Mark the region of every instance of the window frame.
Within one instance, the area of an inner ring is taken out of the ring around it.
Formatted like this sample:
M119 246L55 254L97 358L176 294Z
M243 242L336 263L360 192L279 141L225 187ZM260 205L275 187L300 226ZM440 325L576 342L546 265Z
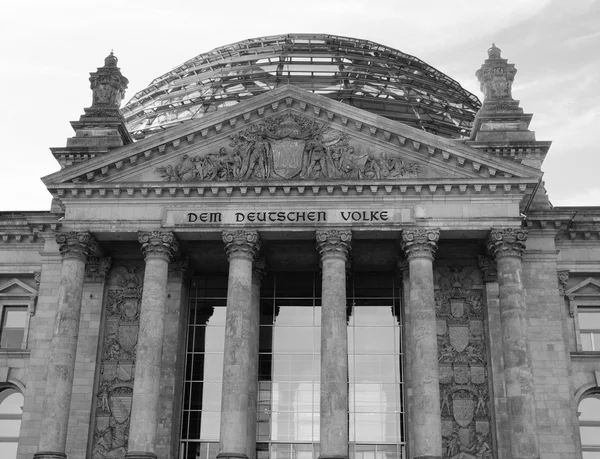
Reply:
M35 312L35 308L38 295L38 290L15 278L14 278L0 286L0 335L1 335L5 314L5 309L11 307L25 307L27 311L23 337L20 347L16 348L6 348L0 347L0 352L8 352L23 351L27 350L31 318Z
M596 329L591 329L583 328L583 332L582 331L579 314L582 313L588 313L597 312L600 316L600 300L580 299L574 299L569 301L574 313L575 331L575 335L577 350L579 352L600 352L600 349L588 350L583 350L583 342L581 334L584 333L595 332L592 330L597 330L597 334L600 335L600 328ZM592 337L592 347L595 345Z

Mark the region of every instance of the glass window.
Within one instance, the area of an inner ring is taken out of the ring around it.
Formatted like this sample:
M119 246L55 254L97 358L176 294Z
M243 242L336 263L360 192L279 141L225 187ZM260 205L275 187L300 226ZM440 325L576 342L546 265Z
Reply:
M600 351L600 309L592 308L578 308L578 316L582 349L584 351Z
M600 458L600 392L590 394L581 400L578 407L579 416L580 432L583 458L590 459L596 459Z
M3 459L16 459L19 436L24 399L23 395L17 390L13 388L6 388L0 392L0 447Z
M22 347L26 324L27 316L27 307L21 306L4 306L2 316L2 325L0 331L0 348L20 349Z

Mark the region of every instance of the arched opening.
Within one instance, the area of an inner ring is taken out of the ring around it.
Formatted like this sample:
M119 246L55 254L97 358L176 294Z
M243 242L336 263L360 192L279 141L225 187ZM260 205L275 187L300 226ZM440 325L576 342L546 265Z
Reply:
M0 448L3 459L16 459L24 400L22 393L16 388L10 386L0 390Z
M583 459L600 459L600 392L591 392L583 397L580 402L578 408L578 412L580 428L580 433L582 448L582 455Z

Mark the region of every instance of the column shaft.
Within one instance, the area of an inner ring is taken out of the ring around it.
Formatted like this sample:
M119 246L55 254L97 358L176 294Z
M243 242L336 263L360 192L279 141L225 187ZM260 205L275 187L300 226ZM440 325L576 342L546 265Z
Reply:
M155 458L156 439L157 435L163 338L167 290L168 266L173 252L177 250L177 243L172 233L152 232L139 232L139 238L145 257L144 283L140 311L140 322L136 350L135 373L127 458Z
M413 393L412 421L414 433L414 458L442 458L442 444L439 381L433 270L433 259L439 237L439 230L428 230L421 229L412 231L402 231L402 245L408 259L409 267L409 301L411 325L410 341L406 344L411 357L411 370Z
M499 297L500 305L505 382L511 439L511 456L516 459L539 458L536 422L533 374L527 336L527 316L525 296L522 281L522 264L521 259L527 235L526 230L516 229L506 229L502 230L492 230L488 243L488 250L496 256L498 272Z
M49 362L47 368L46 387L38 450L35 456L37 459L66 457L65 449L71 401L76 352L80 320L85 264L89 253L96 250L96 243L90 233L59 233L56 238L62 257L61 274Z
M317 247L321 255L322 271L321 343L321 382L320 405L320 458L347 458L349 438L348 423L348 358L346 296L346 264L351 241L351 232L346 230L317 231Z
M257 364L258 357L255 350L251 349L251 343L256 340L258 316L252 307L256 305L253 299L252 272L254 259L260 247L258 232L241 230L232 232L224 232L223 236L229 260L229 268L223 373L221 416L219 458L247 458L249 424L252 417L249 412L250 398L254 388L254 400L256 400L256 371L250 367Z
M257 413L258 375L259 351L260 313L260 289L265 267L264 259L257 259L252 275L251 302L251 313L250 330L248 343L249 353L249 369L250 373L249 378L250 386L248 394L248 428L246 453L249 459L256 459Z

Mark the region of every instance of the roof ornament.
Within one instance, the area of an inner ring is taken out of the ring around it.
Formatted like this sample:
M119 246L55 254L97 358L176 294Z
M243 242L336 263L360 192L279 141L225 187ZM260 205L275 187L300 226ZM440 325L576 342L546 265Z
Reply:
M117 67L118 60L111 49L111 53L104 59L104 66L97 69L97 72L90 73L89 80L93 95L91 110L93 112L92 116L107 116L108 112L117 112L120 106L129 82L121 73L119 67ZM86 110L86 115L91 116L89 115Z
M495 43L492 43L492 47L488 49L488 55L489 59L501 59L501 49L497 47L496 47Z
M476 73L476 76L480 83L480 87L484 95L484 103L482 109L485 109L486 104L498 104L504 109L510 105L506 103L514 100L511 93L513 80L517 72L514 64L509 64L506 59L501 58L501 50L492 43L492 47L488 49L488 58Z

